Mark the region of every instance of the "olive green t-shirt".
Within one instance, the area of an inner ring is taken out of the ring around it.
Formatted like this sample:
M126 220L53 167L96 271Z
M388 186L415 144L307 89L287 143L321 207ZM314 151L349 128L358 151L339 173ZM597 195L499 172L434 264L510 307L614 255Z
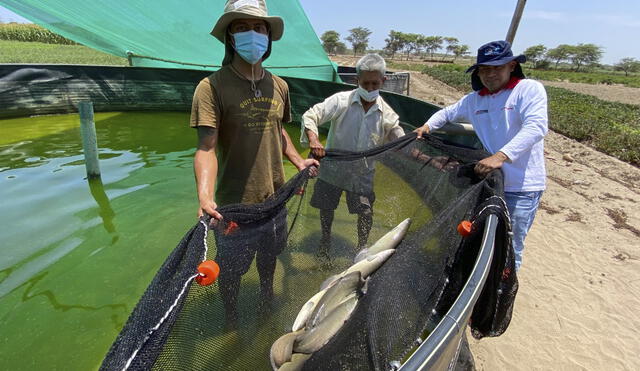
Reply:
M257 203L262 202L284 184L282 123L291 121L289 93L288 86L284 80L266 71L264 77L255 83L262 95L257 98L252 90L250 81L242 78L228 64L199 82L194 94L190 123L190 127L206 126L216 128L218 132L217 148L218 168L215 201L220 206L235 203Z

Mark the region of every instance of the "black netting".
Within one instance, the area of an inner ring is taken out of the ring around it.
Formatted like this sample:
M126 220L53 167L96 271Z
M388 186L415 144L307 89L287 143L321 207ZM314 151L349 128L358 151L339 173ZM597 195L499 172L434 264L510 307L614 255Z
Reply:
M476 337L500 335L508 325L517 285L508 235L508 219L502 199L502 174L496 170L486 179L478 179L473 172L474 163L488 154L483 152L450 145L432 136L418 142L413 133L385 146L361 153L330 152L321 163L319 177L310 178L307 171L299 173L265 203L256 205L231 205L219 209L225 218L208 238L208 258L219 260L222 272L217 284L206 287L190 283L205 252L205 223L199 223L188 233L158 273L114 344L102 366L104 370L121 369L131 360L129 369L186 370L270 370L269 351L274 340L289 332L300 307L317 292L325 279L350 267L358 250L358 214L351 214L344 193L334 213L328 259L319 250L322 239L319 209L310 205L326 202L313 193L322 181L324 189L350 191L354 195L365 195L373 205L372 225L368 240L369 246L407 217L413 219L409 231L392 256L369 279L366 293L360 297L354 311L338 332L303 364L304 370L387 370L394 361L403 361L415 348L417 338L424 339L436 326L456 298L470 273L480 248L486 217L492 213L500 217L490 277L472 316L473 333ZM473 233L464 239L456 229L461 220L473 220ZM223 296L238 299L234 311L223 305ZM277 254L275 269L271 274L264 261ZM242 277L238 291L234 291L231 276ZM223 240L226 248L215 246ZM277 238L262 238L270 234Z

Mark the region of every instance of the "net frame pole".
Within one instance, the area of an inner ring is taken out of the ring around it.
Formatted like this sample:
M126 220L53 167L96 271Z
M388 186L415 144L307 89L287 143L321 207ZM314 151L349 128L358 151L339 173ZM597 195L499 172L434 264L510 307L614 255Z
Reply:
M522 16L524 8L526 4L526 0L518 0L512 19L510 26L507 33L506 39L512 46L513 44L514 38Z
M95 128L93 104L91 101L80 101L78 107L81 125L80 126L87 176L90 179L100 178L101 174L99 165L97 141L96 129Z

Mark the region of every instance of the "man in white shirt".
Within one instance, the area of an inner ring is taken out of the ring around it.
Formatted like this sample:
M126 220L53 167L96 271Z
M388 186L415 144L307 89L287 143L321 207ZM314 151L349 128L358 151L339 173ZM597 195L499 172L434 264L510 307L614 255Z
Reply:
M302 130L301 141L303 145L308 143L313 156L318 159L325 157L325 149L318 138L318 127L324 123L330 123L326 149L361 152L403 136L404 132L399 123L399 117L393 110L378 94L385 78L386 64L383 58L376 54L367 54L356 63L359 87L355 90L336 93L320 103L310 108L302 117ZM372 207L375 197L373 190L373 164L365 159L349 164L342 164L339 169L327 161L323 161L311 201L312 206L320 209L322 235L319 252L321 256L327 257L331 239L331 228L335 211L344 190L346 194L349 212L358 215L357 229L359 249L365 247L372 224Z
M547 98L545 89L539 82L525 78L520 64L526 61L525 55L513 56L510 43L504 41L493 41L478 48L477 62L466 71L472 73L472 87L474 91L455 103L437 112L421 127L416 130L419 139L424 134L442 127L445 123L463 120L470 122L483 145L492 155L478 162L475 168L476 173L483 178L492 170L501 168L504 175L505 200L510 214L513 232L513 243L517 270L521 265L525 238L533 222L541 196L546 186L546 175L544 161L544 137L548 131Z

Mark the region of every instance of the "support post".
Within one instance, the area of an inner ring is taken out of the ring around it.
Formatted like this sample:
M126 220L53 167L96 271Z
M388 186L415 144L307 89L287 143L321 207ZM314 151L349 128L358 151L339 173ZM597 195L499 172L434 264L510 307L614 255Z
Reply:
M93 104L89 101L81 101L78 106L81 124L81 132L87 175L89 179L101 177L99 166L97 140L94 118Z
M523 13L524 7L526 4L526 0L518 0L510 26L506 37L506 41L513 45L513 41L521 18Z

